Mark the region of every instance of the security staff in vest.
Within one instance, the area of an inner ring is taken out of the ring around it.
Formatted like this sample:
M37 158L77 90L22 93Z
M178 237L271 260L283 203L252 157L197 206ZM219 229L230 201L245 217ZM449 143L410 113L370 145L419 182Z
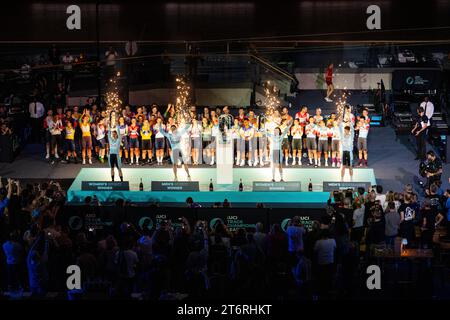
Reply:
M414 127L411 132L415 136L417 145L417 155L415 160L425 160L426 156L426 139L427 131L430 125L428 117L426 116L423 108L419 107L417 110L418 116L416 120Z

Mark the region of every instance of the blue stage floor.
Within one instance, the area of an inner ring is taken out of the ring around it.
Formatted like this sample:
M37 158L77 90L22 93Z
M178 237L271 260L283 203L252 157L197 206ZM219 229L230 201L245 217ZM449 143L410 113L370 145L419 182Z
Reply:
M233 168L233 184L227 185L216 185L216 168L190 168L192 181L199 181L200 192L162 192L150 191L151 181L173 181L173 173L171 168L123 168L124 179L130 183L130 191L81 191L81 181L110 181L110 168L82 168L68 191L68 202L73 203L81 203L85 197L96 195L103 202L111 202L118 198L123 198L134 203L147 203L156 202L169 206L185 206L185 199L190 196L197 202L207 206L227 199L233 206L254 207L256 203L263 203L267 206L274 207L322 207L329 197L329 192L322 192L322 181L340 181L340 170L335 168L284 168L284 181L300 181L302 192L252 192L253 181L271 181L271 168ZM376 181L373 169L354 169L353 182L369 182L375 186ZM185 170L179 169L178 173L179 181L187 181ZM244 185L244 192L238 192L238 186L241 178ZM213 193L208 191L210 179L213 179L214 189ZM313 192L307 192L310 178L313 184ZM142 177L145 191L139 191L139 184ZM349 180L348 173L345 180Z

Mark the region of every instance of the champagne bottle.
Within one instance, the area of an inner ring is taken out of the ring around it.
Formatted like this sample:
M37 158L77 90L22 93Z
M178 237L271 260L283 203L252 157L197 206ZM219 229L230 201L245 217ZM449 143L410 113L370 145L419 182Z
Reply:
M142 191L143 191L144 187L143 186L142 178L140 179L139 190Z
M243 186L242 179L240 179L239 187L239 191L242 192L243 190Z
M311 177L308 185L308 191L311 192L313 191L313 185L311 179Z
M212 192L214 189L212 179L210 179L209 190L210 191Z

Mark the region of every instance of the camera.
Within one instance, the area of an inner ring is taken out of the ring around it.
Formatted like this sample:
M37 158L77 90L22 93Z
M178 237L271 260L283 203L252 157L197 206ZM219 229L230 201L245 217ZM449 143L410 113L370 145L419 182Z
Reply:
M203 231L205 227L203 222L199 222L196 227L196 230L199 231Z
M419 172L420 176L425 177L427 177L427 173L429 170L429 166L427 162L423 161L422 161L419 166Z

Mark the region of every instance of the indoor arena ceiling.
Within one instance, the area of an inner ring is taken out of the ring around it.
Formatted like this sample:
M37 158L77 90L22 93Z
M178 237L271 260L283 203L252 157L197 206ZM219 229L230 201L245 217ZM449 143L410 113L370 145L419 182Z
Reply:
M287 2L227 1L132 1L76 1L81 10L81 30L67 30L66 25L67 15L66 10L71 3L60 1L19 1L0 12L2 27L0 31L0 39L3 43L12 42L88 42L97 40L96 8L98 3L98 15L99 37L102 42L118 42L131 40L164 42L171 41L256 41L261 43L279 41L296 41L300 44L318 41L397 41L425 39L435 41L449 39L450 29L448 19L450 12L450 1L434 0L417 3L412 1L408 2L408 14L404 15L405 1L376 1L381 11L381 30L367 30L366 21L369 16L366 11L373 1L291 1Z

